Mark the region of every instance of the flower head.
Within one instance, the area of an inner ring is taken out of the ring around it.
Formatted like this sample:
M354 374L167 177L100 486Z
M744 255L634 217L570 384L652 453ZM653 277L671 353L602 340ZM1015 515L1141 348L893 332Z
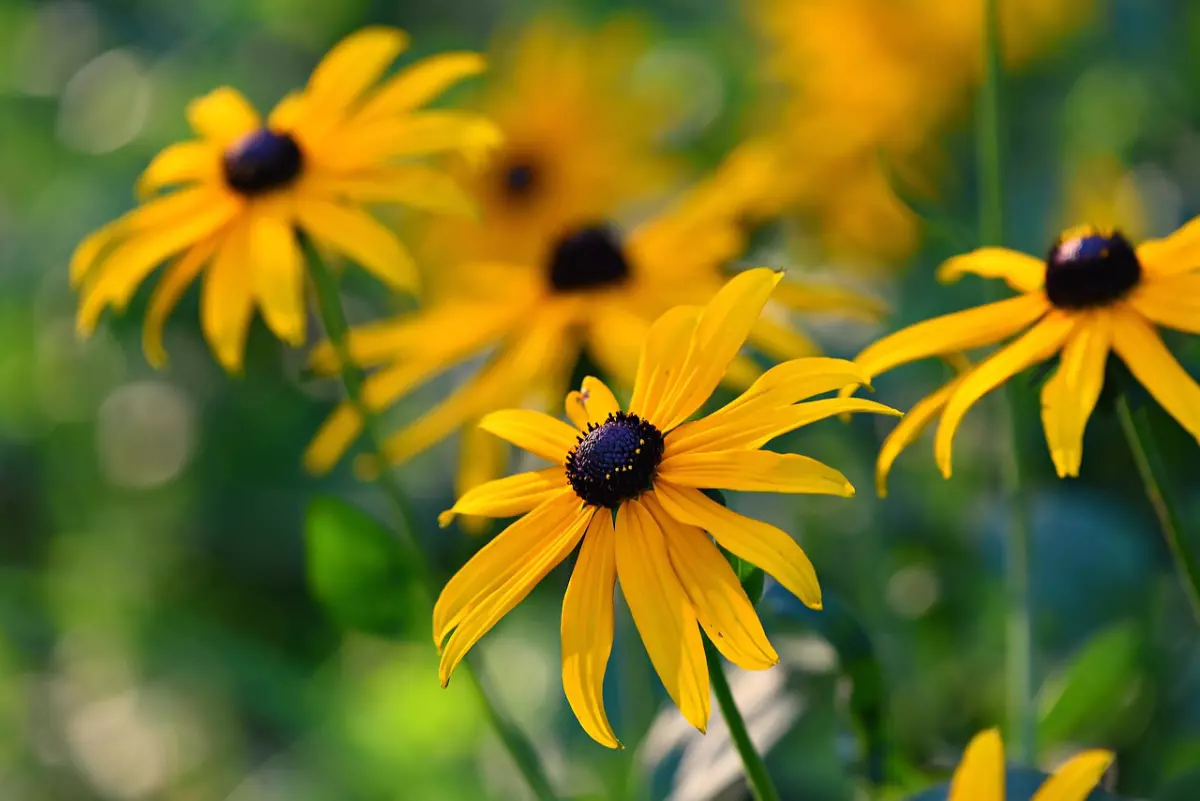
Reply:
M591 377L565 400L572 426L535 410L508 410L491 413L480 422L484 429L554 464L550 467L485 483L462 496L439 520L445 526L457 514L503 517L523 515L474 556L446 585L434 609L434 638L442 653L440 676L444 684L469 649L582 541L580 552L564 600L562 622L563 679L566 695L581 724L594 739L613 748L619 744L603 710L602 682L613 640L613 585L618 579L656 671L687 720L703 731L709 717L709 685L701 629L725 657L747 669L767 669L779 660L734 572L711 539L770 574L811 608L821 608L821 595L813 567L798 545L784 531L735 513L705 496L703 488L851 496L853 488L841 473L807 457L759 450L769 440L813 421L846 412L896 413L880 404L852 398L797 402L864 378L851 362L822 358L795 360L766 371L744 394L706 418L686 422L708 398L744 342L781 275L758 268L734 277L704 308L678 307L661 316L646 334L629 407L623 411L605 384Z
M320 62L303 91L287 96L264 121L239 92L225 86L191 103L187 116L197 139L169 146L154 159L138 181L145 203L84 239L71 260L71 276L81 293L77 327L85 334L92 332L105 308L124 309L140 284L161 264L169 262L152 295L144 329L144 347L148 360L156 366L166 362L161 340L162 324L189 285L207 268L201 300L201 326L218 360L230 371L240 370L247 332L256 307L277 337L292 345L303 344L306 333L303 257L296 233L309 237L317 246L347 256L393 288L414 289L418 280L411 256L392 233L362 208L363 203L400 203L432 210L462 213L470 210L470 202L447 176L412 160L431 154L453 152L475 158L500 143L494 125L471 113L419 110L450 85L483 69L483 60L473 53L450 53L431 57L375 86L391 62L407 47L407 35L393 28L367 28L344 39Z
M976 735L969 744L953 776L949 792L949 801L1002 801L1006 798L1004 749L999 730L989 729ZM1043 783L1031 801L1084 801L1099 782L1115 758L1111 752L1100 750L1088 750L1075 756L1058 768L1050 779Z
M940 416L934 451L943 475L951 475L951 442L961 420L976 401L1024 369L1057 356L1060 363L1041 391L1042 420L1050 452L1060 477L1077 476L1081 465L1084 429L1100 395L1110 353L1122 360L1136 380L1192 435L1200 438L1200 388L1171 355L1157 332L1156 325L1200 334L1200 221L1194 221L1166 239L1149 241L1135 247L1118 231L1084 226L1064 231L1043 260L1001 248L983 248L945 262L938 275L948 281L967 273L1004 280L1021 294L1013 298L932 319L901 330L869 346L855 360L872 377L907 362L1012 341L919 403L886 440L877 464L877 477L881 492L893 459L936 417Z

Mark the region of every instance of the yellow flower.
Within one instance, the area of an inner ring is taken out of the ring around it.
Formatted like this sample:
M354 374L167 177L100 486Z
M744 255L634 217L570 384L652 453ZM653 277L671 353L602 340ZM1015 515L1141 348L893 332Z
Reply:
M1059 366L1041 390L1042 419L1049 449L1059 476L1077 476L1081 463L1083 431L1102 390L1109 353L1115 353L1156 400L1190 433L1200 438L1200 388L1167 350L1156 330L1157 325L1200 334L1200 272L1196 269L1200 252L1200 223L1197 219L1166 239L1147 241L1135 248L1119 232L1086 226L1065 231L1044 260L1001 248L983 248L947 261L938 275L948 281L967 273L1005 280L1019 296L918 323L870 345L855 360L870 377L910 361L993 345L1023 332L1020 336L916 405L885 442L876 467L880 489L895 458L939 413L941 418L935 441L935 457L944 476L951 476L951 441L966 411L981 397L1031 365L1059 356Z
M998 729L990 729L976 735L969 744L953 776L949 793L949 801L1002 801L1006 798L1005 787L1005 769L1003 743ZM1115 755L1105 750L1088 750L1075 756L1060 767L1034 794L1032 801L1084 801L1099 782L1113 761Z
M498 123L506 142L486 169L460 177L480 211L479 220L436 219L422 223L418 238L422 266L432 265L431 277L466 261L493 260L539 262L567 228L611 218L620 207L662 189L678 175L678 161L664 153L660 142L667 127L668 103L641 88L634 71L647 48L647 35L636 18L619 18L596 30L587 30L559 17L538 19L513 38L498 41L489 60L494 69L475 108Z
M144 350L156 367L166 362L161 340L162 324L191 282L208 266L201 298L202 330L219 361L231 372L241 369L246 335L256 306L275 335L291 345L304 344L306 333L303 257L296 233L301 232L319 246L348 256L391 287L413 289L418 279L412 259L394 235L360 207L366 203L400 203L438 211L468 212L471 204L447 176L411 160L429 154L456 152L475 158L499 143L496 127L474 113L417 110L451 84L484 68L480 55L454 52L429 58L375 86L391 62L408 46L406 33L392 28L367 28L343 40L320 62L303 91L285 97L265 122L236 89L220 88L190 104L186 115L197 139L169 146L154 159L139 180L139 190L149 198L143 205L84 239L70 264L72 282L81 287L78 330L90 334L106 306L123 310L139 286L159 264L170 261L151 298L144 329Z
M623 412L609 388L592 377L565 400L571 425L531 409L499 411L484 417L481 427L555 465L487 483L464 495L439 521L446 526L455 514L507 517L523 515L472 558L447 584L434 607L434 638L441 652L440 678L444 686L469 649L583 541L564 600L562 620L563 683L567 699L586 732L606 747L620 746L603 710L602 685L613 636L613 587L617 578L657 673L686 719L703 732L709 717L709 682L700 629L727 659L747 669L766 669L779 661L733 571L705 531L723 547L770 574L808 606L820 609L822 597L813 567L796 542L776 527L741 516L705 496L703 488L851 496L853 488L839 472L807 457L759 450L769 440L816 420L847 412L896 413L881 405L851 398L799 401L864 379L851 362L824 358L795 360L766 371L745 394L705 418L685 423L708 398L739 351L781 275L759 268L734 277L705 308L676 307L659 318L646 334L629 409Z
M469 262L452 270L442 298L421 311L354 329L347 340L352 358L362 366L380 368L364 382L364 399L369 406L380 410L452 366L493 349L485 365L434 408L387 440L384 457L402 463L492 410L521 405L549 409L565 390L572 370L582 351L622 386L632 385L641 345L654 318L675 304L707 302L725 282L722 266L742 252L745 242L738 216L743 175L733 170L698 186L669 209L623 235L614 225L590 221L566 230L554 243L547 257L531 263ZM754 323L750 342L775 362L815 354L817 345L789 324L789 311L845 311L868 315L878 312L875 302L834 287L822 287L783 282L767 314ZM362 431L362 421L349 402L338 407L320 430L304 456L307 469L320 473L332 468ZM484 477L485 465L499 465L493 450L480 457L478 438L466 436L461 463L476 481ZM752 359L744 355L735 359L728 378L734 385L746 386L761 372ZM327 343L314 350L312 365L326 373L337 368L336 354ZM460 475L460 492L475 485Z

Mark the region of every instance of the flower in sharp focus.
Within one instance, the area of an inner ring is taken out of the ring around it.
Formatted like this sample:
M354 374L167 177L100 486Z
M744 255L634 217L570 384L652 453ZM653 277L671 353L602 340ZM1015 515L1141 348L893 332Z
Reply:
M204 271L200 324L220 364L232 372L241 369L246 336L256 306L275 335L293 346L305 342L304 258L296 232L310 238L317 247L345 255L393 288L415 289L418 274L409 254L394 235L362 208L363 204L399 203L436 211L470 213L471 202L448 176L413 160L430 154L457 153L475 160L498 145L501 136L492 124L474 113L419 109L451 85L484 69L482 57L472 53L448 53L428 58L379 83L390 64L407 47L407 35L397 28L366 28L341 41L318 65L305 88L280 102L265 121L237 90L222 87L191 103L186 114L197 139L169 146L154 159L139 180L139 190L148 198L142 205L87 237L71 257L71 279L81 290L77 327L85 334L92 332L105 308L124 309L139 286L161 263L169 262L150 299L144 331L144 347L148 360L157 366L166 362L161 340L163 323L189 285Z
M1136 247L1117 231L1084 226L1063 233L1044 260L1002 248L987 247L951 259L940 268L939 277L951 281L966 273L1005 280L1019 296L918 323L888 336L865 349L855 360L871 377L911 361L994 345L1016 338L917 404L889 437L880 454L877 473L881 488L895 457L935 418L941 416L935 440L935 457L944 476L951 475L951 442L963 416L980 398L1026 368L1057 356L1059 364L1041 390L1042 420L1051 456L1060 477L1077 476L1081 465L1084 429L1100 395L1110 352L1122 360L1134 378L1192 435L1200 438L1200 388L1173 357L1158 334L1156 325L1200 334L1200 223L1197 219L1167 238L1148 241Z
M1006 798L1005 763L1003 743L998 729L990 729L976 735L969 744L952 778L948 801L1002 801ZM1061 766L1038 789L1030 801L1084 801L1100 781L1114 759L1113 753L1102 750L1088 750L1076 755Z
M474 556L445 586L434 608L434 638L441 651L440 677L443 685L470 648L582 542L562 608L563 683L568 701L585 730L604 746L620 746L603 710L602 685L613 636L613 589L617 579L659 677L687 720L703 732L708 721L710 692L701 628L724 657L746 669L766 669L778 661L753 607L715 543L766 571L810 607L821 608L821 595L813 567L796 542L778 528L737 514L705 496L703 488L851 496L853 489L842 474L808 457L759 450L769 440L816 420L846 412L896 413L878 404L849 397L797 402L863 379L851 362L826 358L798 359L768 370L740 397L703 419L686 422L708 398L741 347L781 275L758 268L735 277L703 308L680 306L661 316L647 333L628 410L623 412L608 387L591 377L565 400L571 425L532 409L499 411L482 418L482 428L554 464L550 467L486 483L467 493L439 521L445 526L457 513L501 517L523 515Z

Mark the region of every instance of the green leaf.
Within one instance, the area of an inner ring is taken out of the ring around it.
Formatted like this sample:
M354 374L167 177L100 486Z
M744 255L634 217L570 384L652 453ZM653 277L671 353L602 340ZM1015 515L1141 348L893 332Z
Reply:
M413 571L404 561L401 550L392 533L371 516L354 506L334 497L321 496L312 501L307 511L305 530L307 552L307 570L310 589L332 619L345 628L361 630L378 636L395 637L412 628L424 605Z

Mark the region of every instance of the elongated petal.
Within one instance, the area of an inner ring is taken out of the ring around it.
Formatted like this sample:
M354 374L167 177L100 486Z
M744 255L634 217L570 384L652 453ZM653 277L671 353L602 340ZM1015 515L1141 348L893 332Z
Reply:
M664 460L659 469L659 478L680 486L768 492L828 494L846 496L854 495L854 489L841 473L811 458L795 454L780 454L768 451L746 450L726 450L726 451L682 453Z
M306 112L313 119L325 118L336 120L369 88L376 83L388 66L408 46L409 36L399 29L379 26L361 29L340 41L322 60L311 75L305 94Z
M1200 333L1200 274L1188 274L1162 280L1146 280L1134 290L1129 299L1130 305L1143 316L1157 324L1193 334Z
M463 514L499 518L515 516L529 512L545 501L559 494L568 486L564 470L561 465L537 471L522 473L487 482L474 487L461 496L451 509L439 514L438 521L442 527L449 525L456 515Z
M219 362L229 373L241 373L246 338L254 311L254 297L251 284L249 253L245 225L239 225L227 234L206 274L202 289L200 308L201 324L205 337Z
M210 142L190 141L171 145L157 154L137 181L137 193L144 197L167 187L185 183L216 180L219 176L221 154L217 147Z
M506 614L524 599L545 576L571 553L579 542L595 513L595 508L577 509L574 517L536 548L520 556L516 571L486 596L476 596L469 608L458 623L442 651L438 676L443 686L447 685L452 673L472 646L481 638Z
M821 609L821 592L813 566L798 544L783 531L771 525L742 516L711 500L696 489L672 486L669 482L659 480L655 488L655 497L674 519L707 530L721 546L771 575L782 585L808 606L815 609Z
M783 362L817 356L822 352L818 344L808 335L786 324L761 316L753 326L748 338L754 347L775 362Z
M476 421L474 425L468 423L459 434L457 465L454 476L454 495L459 498L489 482L501 479L507 474L511 449L508 444L486 431L479 429ZM459 527L466 533L473 536L483 534L489 527L489 518L478 515L468 515L459 519ZM547 496L537 499L531 499L527 506L511 513L515 516L534 509ZM447 511L439 515L439 522L444 528ZM566 483L564 474L560 487Z
M167 268L157 283L148 304L143 330L143 349L148 362L157 369L166 365L167 355L162 343L162 329L167 318L191 283L195 280L215 251L216 239L210 238L195 245L174 263Z
M1050 779L1045 782L1033 797L1032 801L1084 801L1091 792L1098 784L1114 760L1114 753L1102 750L1089 750L1075 756L1057 770Z
M1074 325L1074 318L1065 314L1051 314L1024 335L983 362L966 375L947 401L935 438L935 456L940 469L946 478L951 476L951 449L953 438L959 424L971 406L989 392L1022 370L1053 355L1062 345Z
M392 116L408 112L428 103L450 87L463 79L484 72L487 63L480 54L469 52L450 52L440 54L424 59L405 69L389 80L365 103L355 118L355 123L362 124L382 121Z
M1192 220L1165 238L1143 242L1136 250L1138 259L1147 273L1156 278L1164 278L1192 271L1200 262L1200 216Z
M363 127L361 131L346 136L337 151L322 151L321 159L335 169L346 170L368 167L384 159L425 156L454 152L460 153L470 161L477 162L500 146L504 136L491 121L479 115L460 111L437 110L417 112L394 120Z
M502 586L518 573L522 562L532 553L545 547L548 542L564 531L577 516L582 505L569 488L564 488L561 492L545 501L528 514L512 523L480 550L446 583L435 604L433 615L433 639L439 648L471 608L477 598L485 598Z
M1023 293L1031 293L1040 290L1044 283L1046 265L1044 261L1019 252L997 247L984 247L963 255L952 258L943 263L937 273L939 280L946 282L956 281L968 272L986 278L999 278L1004 280L1014 289Z
M1134 312L1118 308L1113 317L1113 348L1129 368L1134 377L1142 384L1166 411L1170 414L1193 436L1200 440L1200 388L1170 353L1153 327Z
M567 700L584 730L596 741L610 748L621 747L607 718L603 697L603 682L612 646L614 626L614 589L616 578L615 533L611 511L603 509L596 512L586 534L563 600L561 627L563 687Z
M493 412L482 418L479 426L514 445L557 464L562 464L570 450L577 444L578 432L567 424L542 412L515 409Z
M389 165L359 174L331 176L320 180L321 190L338 198L364 204L385 203L397 203L432 212L470 216L476 211L474 202L453 179L441 171L419 164Z
M687 356L687 348L700 311L697 307L679 306L671 309L658 318L648 332L640 355L630 408L630 412L656 424L663 418L669 392L682 369Z
M976 348L996 343L1005 339L1033 323L1049 310L1049 302L1042 293L1024 295L928 320L903 329L876 342L859 354L855 360L869 376L875 376L902 364L937 355Z
M1101 392L1112 335L1111 314L1106 308L1083 314L1075 331L1064 347L1059 367L1043 388L1041 399L1043 424L1048 445L1059 477L1077 476L1081 465L1084 430Z
M969 744L952 778L949 793L949 801L1005 801L1005 772L1003 744L998 729L990 729L975 736Z
M189 103L186 112L189 123L197 135L210 141L222 150L233 144L239 139L261 127L262 121L258 113L240 92L230 87L220 87Z
M669 431L690 417L709 397L720 382L730 363L744 344L770 294L781 279L783 274L763 268L746 271L734 277L713 297L697 319L682 368L665 392L661 419L650 419L660 430Z
M297 204L297 216L300 225L315 238L352 259L362 267L393 288L414 291L419 285L419 275L411 256L392 232L360 208L340 204L333 202L306 198Z
M620 410L619 404L610 389L599 379L592 376L588 376L583 379L580 391L572 391L567 397L565 404L568 415L577 428L585 431L589 422L598 425L604 422L610 414L614 414Z
M249 241L252 285L266 323L280 339L294 347L303 345L306 338L307 313L304 297L304 268L303 257L289 221L269 214L258 214L250 226Z
M875 474L877 494L882 498L887 496L887 478L891 468L899 454L920 436L936 416L940 413L951 396L958 387L962 377L956 377L933 393L919 401L902 419L884 441L877 459Z
M653 494L649 493L642 499L645 507L649 509L665 535L669 557L677 577L691 601L701 625L720 653L739 667L750 670L766 669L779 663L779 657L769 642L754 607L729 563L709 538L700 528L677 521L666 512Z
M706 730L710 712L710 691L706 659L695 611L670 562L663 533L649 512L636 500L622 505L618 511L616 525L616 564L621 587L635 623L657 673L686 720L702 732Z
M805 313L830 312L871 322L880 319L886 312L886 305L878 299L847 288L831 284L818 284L788 277L779 284L772 296L772 302L776 302L792 311Z

